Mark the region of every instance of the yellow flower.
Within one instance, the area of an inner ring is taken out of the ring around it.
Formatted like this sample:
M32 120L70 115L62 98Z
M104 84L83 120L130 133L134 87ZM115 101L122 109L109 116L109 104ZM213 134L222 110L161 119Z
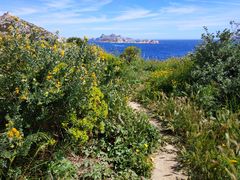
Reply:
M60 55L63 56L64 56L65 53L64 50L61 50Z
M18 132L16 128L12 128L11 132L12 131L14 133Z
M145 143L144 146L146 148L148 148L148 144Z
M23 95L19 98L24 101L27 100L27 96Z
M13 26L11 24L8 28L8 29L10 32L14 30Z
M29 44L27 44L26 47L27 50L30 50L31 48Z
M93 79L96 79L96 74L93 72L91 75Z
M51 145L52 145L56 144L56 140L55 139L51 139L47 142Z
M14 137L14 133L12 131L8 131L7 134L7 135L9 138L13 138Z
M57 51L57 46L56 43L53 47L53 51Z
M46 47L44 43L41 43L41 48L45 48Z
M15 88L15 93L18 94L19 94L20 91L18 87Z
M10 138L17 137L15 138L21 139L21 135L19 131L15 128L13 128L7 132L7 136Z
M236 160L233 159L228 161L232 164L238 163L237 162L237 160Z
M99 55L100 59L105 60L106 59L106 55L103 51L99 51Z
M49 80L53 79L52 78L52 75L50 74L48 74L46 79Z
M59 81L57 81L56 86L58 88L62 87L61 86L61 82Z
M140 153L139 149L136 149L137 154L139 151Z
M153 72L151 76L153 78L165 78L169 77L172 73L173 72L170 68L169 70L162 70Z
M15 134L16 138L20 138L21 136L19 131L16 131Z

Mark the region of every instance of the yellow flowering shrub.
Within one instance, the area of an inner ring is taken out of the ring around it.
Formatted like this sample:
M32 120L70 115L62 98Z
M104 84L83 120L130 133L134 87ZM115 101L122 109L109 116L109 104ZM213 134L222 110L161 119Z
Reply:
M5 136L0 135L0 141L6 143L15 142L20 143L18 147L13 143L14 148L24 148L24 142L28 140L32 135L37 134L41 131L58 138L54 140L46 138L41 142L52 146L60 139L70 137L74 140L69 142L76 144L82 144L92 137L92 134L98 132L103 134L108 111L108 106L104 99L104 96L100 88L100 84L105 82L104 68L107 66L106 62L99 60L104 59L104 53L100 51L101 57L97 51L94 55L92 48L85 41L80 48L75 44L61 43L53 39L45 42L44 38L39 38L29 35L20 34L17 30L10 26L8 34L1 36L0 47L0 105L1 113L10 117L16 126L0 129L0 132L5 132ZM4 121L0 121L0 128L5 127L5 123L9 123L8 119L3 117ZM27 151L33 146L29 145L26 150ZM2 160L0 154L0 162ZM17 149L15 156L17 156Z
M193 65L193 62L187 57L183 59L174 59L174 58L164 62L153 63L149 65L155 66L153 67L147 67L153 69L153 71L149 74L148 79L146 83L145 93L147 93L147 97L148 96L152 98L155 98L155 94L159 94L156 92L162 91L166 93L178 92L177 91L177 89L181 91L181 90L185 89L185 83L188 81L190 72Z
M119 77L124 73L122 60L104 52L101 48L87 44L87 40L75 39L65 42L60 42L55 39L44 40L42 36L34 36L37 32L28 35L19 33L11 27L9 34L1 36L0 47L0 159L0 178L8 179L37 178L52 176L54 171L54 178L59 178L59 172L70 173L64 168L69 169L61 160L69 151L95 158L103 153L107 163L112 164L111 170L114 176L122 173L134 174L133 177L148 176L151 168L147 155L151 152L158 138L158 132L149 123L145 117L137 115L128 109L124 100L125 95L119 95L124 91L123 80ZM109 176L104 174L103 178ZM136 149L140 150L137 154ZM69 160L67 165L71 164Z

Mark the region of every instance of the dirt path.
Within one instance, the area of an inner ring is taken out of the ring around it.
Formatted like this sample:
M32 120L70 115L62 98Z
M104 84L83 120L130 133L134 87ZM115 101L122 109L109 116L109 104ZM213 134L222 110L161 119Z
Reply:
M180 180L184 179L185 180L189 178L181 171L175 170L179 167L177 159L177 149L174 145L170 144L166 144L166 145L153 154L152 157L154 165L154 168L152 172L152 176L151 179L154 180ZM129 102L129 106L134 110L138 112L144 112L148 115L148 110L144 108L139 104L135 102ZM161 124L155 119L150 119L150 123L154 126L160 129L161 129Z

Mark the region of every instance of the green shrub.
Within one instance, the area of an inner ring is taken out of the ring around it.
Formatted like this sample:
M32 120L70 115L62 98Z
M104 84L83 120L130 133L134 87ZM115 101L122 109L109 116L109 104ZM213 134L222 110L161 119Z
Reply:
M87 39L83 39L76 37L71 37L67 39L66 42L69 43L74 43L78 45L79 46L81 46L85 44L86 40Z
M216 35L208 33L202 35L203 42L202 45L197 48L193 56L196 65L192 73L193 83L195 92L198 91L198 85L207 86L211 85L215 89L217 89L216 94L213 95L218 104L227 105L225 104L234 101L239 101L240 99L240 63L240 43L235 43L232 39L232 34L229 30L225 30L222 32L218 32ZM238 109L238 104L235 108L234 106L233 109Z
M181 59L171 59L164 62L160 62L156 63L157 69L156 68L152 69L154 71L151 71L145 84L145 88L142 90L140 95L142 100L147 99L153 99L151 100L157 99L157 97L160 91L162 91L168 94L174 93L180 95L181 95L182 91L185 91L186 87L185 88L187 81L188 83L190 78L189 76L191 72L191 68L193 67L193 61L186 57L187 58Z
M129 46L129 48L128 46L120 56L120 58L121 58L127 61L127 62L131 62L137 60L141 58L141 50L138 48L134 46Z

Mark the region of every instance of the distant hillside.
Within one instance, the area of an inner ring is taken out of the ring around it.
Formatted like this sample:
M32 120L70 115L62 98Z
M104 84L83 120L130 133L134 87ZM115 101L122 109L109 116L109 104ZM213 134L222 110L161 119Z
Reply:
M117 43L138 43L153 44L157 44L160 42L157 40L140 40L127 37L123 37L120 35L116 35L114 34L108 35L103 34L99 37L91 40L98 42L102 42Z
M31 34L34 32L32 31L37 31L38 37L43 37L46 39L58 38L57 37L57 36L50 32L49 32L46 30L33 24L23 20L15 16L14 16L7 12L8 13L4 13L1 17L0 15L0 33L4 34L9 31L8 29L10 25L16 28L20 31L20 33L27 34Z

